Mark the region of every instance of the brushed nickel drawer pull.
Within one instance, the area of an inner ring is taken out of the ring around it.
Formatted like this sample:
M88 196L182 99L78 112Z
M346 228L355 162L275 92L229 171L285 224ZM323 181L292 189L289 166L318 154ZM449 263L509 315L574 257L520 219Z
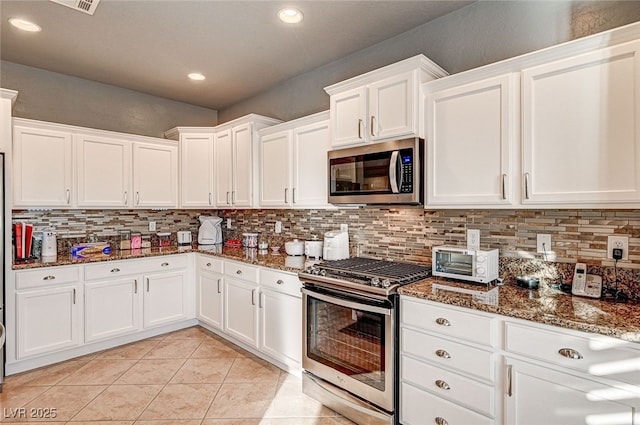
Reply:
M242 271L241 270L237 270L236 273L238 275L242 275Z
M211 267L212 266L212 262L211 264L210 262L206 264L206 267Z
M48 275L48 276L43 277L43 280L47 281L48 280L54 280L56 277L52 275Z
M436 417L434 421L436 425L448 425L448 421L445 419L441 417Z
M583 357L578 351L568 348L563 348L558 351L558 353L564 357L571 359L582 359Z
M149 292L150 288L150 282L148 277L146 280L147 292Z
M165 267L169 266L169 263L167 262L165 262L161 264L161 267Z
M447 351L439 349L435 352L438 357L446 359L450 359L451 357L451 356Z
M221 291L221 279L219 279L221 278L217 279L217 293L219 294L223 293Z
M443 326L451 326L451 322L444 318L437 318L436 321L437 324Z
M75 306L76 302L76 290L74 287L73 292L73 303Z
M283 283L285 282L281 279L279 279L275 282L279 285L285 284Z
M136 278L134 281L134 294L137 294L138 292L138 282Z
M530 198L529 193L529 172L525 173L525 178L524 182L525 186L525 199L529 199Z
M441 380L436 380L435 383L436 386L441 389L446 390L450 390L451 388L445 381Z
M116 267L116 268L111 269L110 271L111 273L115 273L120 272L120 269Z
M506 174L502 174L502 199L504 200L508 199L506 197L506 179L507 175Z

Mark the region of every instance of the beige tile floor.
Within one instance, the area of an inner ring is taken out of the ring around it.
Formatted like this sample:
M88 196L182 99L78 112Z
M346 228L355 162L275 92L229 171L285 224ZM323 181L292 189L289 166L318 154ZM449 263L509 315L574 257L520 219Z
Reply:
M0 398L0 422L37 424L150 425L344 425L354 424L301 393L300 379L283 371L200 327L194 327L141 341L6 378ZM55 409L55 418L38 418L47 413Z

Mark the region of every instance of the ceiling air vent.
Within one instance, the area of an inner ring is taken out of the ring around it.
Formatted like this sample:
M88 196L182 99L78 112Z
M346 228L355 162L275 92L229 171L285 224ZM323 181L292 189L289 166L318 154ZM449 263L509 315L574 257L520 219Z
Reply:
M49 0L51 1L71 8L88 14L93 15L98 4L100 0Z

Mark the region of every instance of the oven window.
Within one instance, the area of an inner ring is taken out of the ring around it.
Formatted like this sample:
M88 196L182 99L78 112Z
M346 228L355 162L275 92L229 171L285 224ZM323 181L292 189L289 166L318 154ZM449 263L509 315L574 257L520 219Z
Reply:
M473 257L467 254L444 252L436 252L436 271L441 272L469 276L473 276Z
M330 159L331 193L334 194L373 193L391 193L391 186L389 176L389 172L391 152L384 152L373 154L361 155L343 158Z
M307 296L307 357L323 364L381 391L385 391L385 333L385 315L348 308Z

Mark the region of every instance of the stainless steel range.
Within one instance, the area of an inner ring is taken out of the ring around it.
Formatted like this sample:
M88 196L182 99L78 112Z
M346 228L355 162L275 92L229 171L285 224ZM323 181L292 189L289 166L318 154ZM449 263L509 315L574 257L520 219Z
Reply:
M397 424L398 389L396 384L398 369L397 312L398 298L397 291L400 286L427 278L431 275L431 268L419 265L362 258L352 258L344 260L323 262L298 275L303 284L303 391L332 409L360 424Z

